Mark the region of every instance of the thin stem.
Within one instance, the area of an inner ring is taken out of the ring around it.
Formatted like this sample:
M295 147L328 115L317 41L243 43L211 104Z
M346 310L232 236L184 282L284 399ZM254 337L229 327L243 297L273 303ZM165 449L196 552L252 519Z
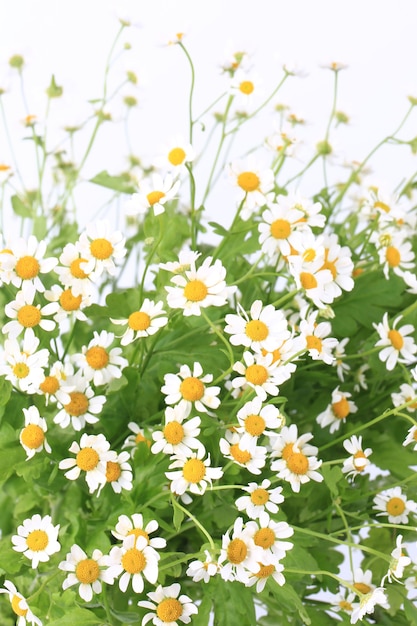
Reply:
M189 117L189 139L191 145L193 141L193 127L194 123L193 116L193 98L195 82L195 72L193 63L191 57L183 43L179 40L178 44L185 54L189 63L191 72L191 83L190 88L188 105Z
M209 541L211 549L215 551L215 545L213 539L209 533L193 514L192 514L176 500L172 493L171 496L172 505L182 511L185 515L191 519L195 525L207 539Z
M235 360L232 349L228 340L224 336L222 332L218 329L203 310L201 312L203 317L207 323L210 327L223 343L225 346L229 357L230 367L232 368L234 364Z

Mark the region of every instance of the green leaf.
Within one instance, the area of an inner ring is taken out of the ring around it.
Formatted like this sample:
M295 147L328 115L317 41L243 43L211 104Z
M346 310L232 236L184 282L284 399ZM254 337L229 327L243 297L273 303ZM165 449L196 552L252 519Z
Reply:
M133 194L136 190L127 174L122 174L118 176L114 176L109 174L105 169L91 179L90 178L90 182L106 188L111 189L118 192L129 194Z
M120 612L110 608L110 614L112 615L123 624L130 624L137 623L139 622L139 618L137 614L124 612Z
M11 382L2 377L1 379L0 377L0 406L5 405L6 405L9 400L11 395L12 389L13 388Z
M48 621L48 626L74 626L75 623L78 626L88 626L103 625L103 619L99 618L91 611L77 607L72 607L67 615L52 621Z
M19 196L13 195L11 198L11 202L13 210L17 216L24 217L24 218L33 217L34 213L33 214L33 209L28 203L23 201Z
M208 626L212 608L213 601L211 596L205 593L206 589L204 587L204 595L202 601L198 607L198 614L194 616L192 622L193 626Z
M53 75L52 75L50 84L48 88L47 87L46 92L49 98L57 98L63 95L63 90L62 86L58 86L55 80L55 76Z
M417 607L409 600L405 598L404 601L404 606L405 614L408 620L409 620L410 626L417 626Z
M180 530L182 523L184 519L184 512L174 504L173 521L174 528L178 531Z
M337 497L339 495L339 491L337 483L345 477L339 467L334 467L332 468L328 466L324 466L320 469L324 478L325 483L328 487L333 497Z

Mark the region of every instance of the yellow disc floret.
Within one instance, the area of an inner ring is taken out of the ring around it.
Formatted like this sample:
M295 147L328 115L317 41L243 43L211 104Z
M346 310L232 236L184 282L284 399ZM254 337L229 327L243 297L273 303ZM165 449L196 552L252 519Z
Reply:
M73 311L79 309L80 305L82 301L82 295L74 296L71 289L65 289L61 294L59 298L60 303L62 308L66 311Z
M341 400L338 401L332 404L332 410L336 418L340 419L344 419L345 418L349 415L350 411L349 403L346 397L342 397Z
M255 575L256 577L261 578L266 578L273 574L275 570L275 566L273 565L264 565L261 563L259 563L260 567L260 569Z
M266 489L260 488L256 488L250 495L251 500L254 505L261 506L267 503L269 499L269 493Z
M260 184L260 180L257 174L249 171L245 171L238 175L237 182L240 187L246 192L252 192L258 189Z
M93 559L84 559L79 562L76 566L75 575L81 583L86 584L90 584L94 582L99 578L100 572L99 566L97 562Z
M371 591L371 587L365 583L361 582L355 582L353 585L356 590L365 595L369 593Z
M290 223L286 220L282 219L278 219L271 223L270 231L272 236L276 239L287 239L291 232L291 227Z
M389 514L389 515L393 516L397 516L402 515L402 514L405 510L406 506L402 498L396 497L392 497L387 503L386 507Z
M39 386L41 391L46 394L54 394L59 388L59 382L56 376L46 376L43 382Z
M110 241L104 238L97 238L90 242L90 252L95 258L99 260L103 260L107 259L112 255L114 248Z
M41 314L39 308L33 305L26 304L28 305L24 305L18 310L17 315L18 322L24 327L35 327L40 323L41 319Z
M269 333L269 329L265 323L259 320L252 320L246 324L245 328L245 332L248 337L253 341L262 341L266 339Z
M132 330L137 331L142 331L148 329L151 323L151 317L146 313L141 311L137 311L129 315L128 321L128 325Z
M11 601L11 605L13 612L17 615L23 617L27 615L28 609L21 608L20 605L23 599L19 596L17 595L13 595L13 597Z
M402 336L400 332L394 329L391 329L388 333L388 337L394 349L400 351L404 345L404 341Z
M234 444L230 446L230 454L237 462L241 464L245 464L249 462L252 458L252 456L249 451L243 450L241 449L238 444Z
M174 166L176 166L180 165L185 161L186 155L185 151L181 148L180 147L176 147L171 150L168 155L168 159L170 163Z
M17 378L21 379L26 378L29 374L30 371L28 365L27 367L26 363L20 362L21 363L16 363L13 367L13 373Z
M106 466L106 481L109 482L114 482L118 480L120 478L121 474L121 468L119 463L111 461L107 461Z
M262 528L257 531L254 536L254 543L258 546L262 547L263 549L267 549L271 547L274 543L276 539L275 533L270 528L266 527L267 528Z
M86 360L89 366L94 369L97 370L104 368L108 365L109 360L109 356L107 352L103 347L99 346L93 346L87 350L86 355Z
M21 441L23 445L30 449L37 449L43 444L45 437L44 432L41 427L35 424L29 424L22 430L21 435Z
M175 622L183 614L183 610L182 605L180 601L174 598L166 598L159 603L156 609L157 616L162 622L169 623Z
M171 421L165 426L163 430L164 436L167 442L173 445L177 445L183 440L184 436L184 429L180 422L175 421Z
M84 393L76 391L69 393L70 398L70 402L64 406L65 411L70 415L79 417L77 416L83 415L87 412L89 405L88 399Z
M266 423L263 417L259 415L252 414L247 416L245 420L244 425L245 429L250 435L258 437L265 431Z
M147 199L150 206L152 206L156 204L165 196L165 192L155 190L147 194Z
M181 382L180 387L180 392L183 398L188 401L194 402L199 400L204 396L205 387L201 380L195 377L191 376L186 378Z
M268 379L268 372L266 368L262 365L256 364L252 364L246 368L245 375L246 380L251 383L255 385L263 385Z
M317 287L318 283L317 284L317 280L314 275L308 272L301 272L300 275L300 280L302 287L306 290L312 289Z
M97 451L89 447L85 447L78 452L76 458L76 465L82 470L87 472L94 470L97 466L100 460Z
M309 466L309 462L307 457L303 453L299 452L300 453L293 453L287 460L287 466L290 471L295 474L299 475L303 475L307 473Z
M30 551L36 552L43 551L48 546L49 540L47 533L43 530L38 529L29 533L26 539L27 545Z
M396 247L390 246L388 246L386 250L385 257L390 267L396 267L400 265L401 260L401 256L399 251Z
M80 279L84 279L88 277L88 276L81 267L80 265L81 263L85 263L87 260L83 258L78 258L71 262L70 267L69 265L70 272L74 278Z
M195 302L199 302L203 301L206 297L208 292L207 286L200 280L196 279L188 282L184 288L184 296L188 301Z
M204 477L206 473L206 468L203 462L199 459L191 458L186 461L183 467L183 475L186 480L191 483L197 483L201 481Z
M310 349L315 349L320 353L322 350L322 342L320 338L316 336L312 335L310 335L306 337L307 347L307 349L312 350Z
M231 540L227 548L227 557L230 562L234 564L238 564L244 561L247 555L248 551L247 546L243 540L238 538Z
M142 551L141 551L136 548L131 548L122 556L121 563L126 572L133 574L137 574L141 572L146 566L146 559Z
M30 280L34 278L39 274L40 266L38 260L32 256L24 256L19 258L16 264L15 269L17 275L23 280Z
M137 540L140 537L144 537L149 544L149 537L148 533L144 530L140 528L134 528L130 530L129 530L127 534L127 536L134 535Z

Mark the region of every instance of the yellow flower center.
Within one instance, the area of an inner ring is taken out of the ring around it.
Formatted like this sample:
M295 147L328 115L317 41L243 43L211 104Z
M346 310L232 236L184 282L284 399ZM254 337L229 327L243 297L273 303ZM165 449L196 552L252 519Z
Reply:
M399 250L393 246L388 246L386 250L385 257L390 267L396 267L400 264L401 260L401 256Z
M69 393L70 398L70 402L64 406L65 411L72 416L77 416L83 415L87 412L89 405L88 399L84 393L77 391Z
M78 258L71 262L70 267L69 265L71 275L78 279L84 279L88 277L88 275L81 269L80 264L86 262L86 259L82 258Z
M188 377L183 380L180 385L180 392L183 398L188 401L194 402L201 399L204 395L205 387L199 378L193 377Z
M62 292L59 299L62 308L66 311L73 311L79 309L82 299L82 295L74 296L70 288Z
M0 172L6 172L10 170L11 168L12 167L5 164L1 163L3 164L0 164Z
M335 279L337 275L337 271L335 263L331 261L327 260L325 262L320 269L323 270L323 269L327 269L331 272L333 279Z
M242 93L246 95L250 95L254 90L254 83L248 80L247 80L240 82L239 89Z
M90 244L90 251L93 256L99 260L103 260L107 259L112 255L114 248L110 241L104 238L97 238L92 240Z
M35 278L39 273L40 267L39 263L35 257L31 256L24 256L19 258L16 264L15 269L16 273L21 279L25 280L29 280Z
M348 400L344 397L342 397L342 399L332 404L332 410L335 416L339 419L343 419L347 417L349 415L350 411L349 404Z
M358 590L361 593L366 595L366 594L370 593L370 592L372 588L368 585L365 583L361 582L357 582L353 584L354 588Z
M13 367L13 373L16 377L20 379L25 378L27 377L30 371L28 366L25 363L21 362L20 363L16 363Z
M258 546L262 547L263 549L267 549L271 547L275 542L276 538L275 534L270 528L266 527L267 528L262 528L257 531L254 536L254 543Z
M253 504L256 505L261 506L268 502L269 498L269 492L265 489L261 488L257 488L250 494L250 498Z
M90 584L96 581L99 577L100 571L98 563L93 559L85 559L76 564L75 574L79 581L84 584Z
M287 460L287 466L290 471L295 474L299 475L303 475L307 473L309 467L309 463L308 459L304 454L300 452L301 453L293 453Z
M260 569L255 575L256 577L261 578L266 578L273 574L275 570L275 566L273 565L264 565L261 563L259 563L260 567Z
M40 311L36 306L32 305L23 305L19 310L17 314L17 318L19 323L24 327L32 327L36 326L40 323L41 319L41 315Z
M147 532L142 529L138 528L134 528L130 530L129 530L127 534L127 536L134 535L137 540L140 537L144 537L147 541L149 544L149 536Z
M361 472L365 469L366 465L361 463L355 463L356 459L365 459L367 458L363 451L359 450L354 454L353 459L353 464L357 472Z
M238 175L237 182L240 187L246 192L252 192L258 189L260 184L260 180L257 174L249 171L245 171Z
M308 248L310 249L306 249L303 254L303 258L305 262L311 262L315 259L316 255L316 251L312 248Z
M248 551L247 547L244 541L238 538L232 540L229 544L227 548L227 557L230 562L234 564L238 564L244 561L247 555Z
M99 456L96 450L90 447L85 447L78 452L76 458L76 463L78 467L82 470L87 472L94 470L97 466L99 462Z
M391 329L388 333L388 337L394 349L400 351L404 345L404 341L402 336L399 331L395 330L396 329Z
M230 453L233 458L239 463L241 464L245 464L249 462L251 460L252 456L249 451L243 450L241 449L238 444L234 444L230 446Z
M246 324L245 328L245 332L248 337L253 341L260 341L264 340L268 336L269 332L267 325L263 322L259 320L252 320Z
M164 436L167 442L173 445L177 445L183 440L184 436L184 431L183 427L179 422L175 421L171 421L165 426L163 430Z
M24 617L27 613L29 609L26 609L20 608L20 603L22 600L21 596L13 595L13 597L11 601L11 605L12 609L16 615Z
M413 438L416 442L417 440L417 429L416 429L413 434Z
M120 477L121 473L121 468L119 463L111 461L107 461L106 466L106 481L109 482L113 482L117 481Z
M244 425L246 432L253 436L259 436L265 431L266 423L263 417L259 415L252 414L247 416L245 420Z
M205 299L208 293L207 286L200 280L196 279L188 282L184 288L184 295L187 300L194 302L199 302Z
M186 461L183 468L183 475L186 480L191 483L197 483L201 481L204 477L206 473L206 468L202 460L191 458Z
M181 148L180 147L176 147L171 150L168 155L168 159L171 164L175 166L181 165L185 160L186 156L186 155L185 151Z
M142 572L146 565L146 559L142 551L141 551L136 548L131 548L122 556L121 563L125 571L131 574L136 574Z
M147 194L147 199L150 206L152 206L156 204L165 196L165 192L155 190Z
M345 600L341 600L340 602L339 600L339 607L343 610L348 612L352 612L353 608L351 603Z
M245 377L247 381L255 385L263 385L267 381L268 377L268 372L266 368L262 365L256 364L248 366L245 372Z
M36 449L40 447L43 443L45 438L44 432L41 427L35 424L30 424L22 430L21 437L22 444L31 449Z
M277 239L287 239L291 232L291 227L290 223L286 220L282 219L278 219L271 223L270 231L272 236Z
M86 359L89 366L96 370L102 369L106 367L109 361L109 356L107 352L103 347L99 346L93 346L87 350L86 355Z
M300 280L302 287L306 290L312 289L317 287L318 284L316 279L314 275L308 272L301 272L300 275Z
M310 349L315 349L320 353L322 350L322 343L321 339L313 335L310 335L306 337L307 347L307 349L312 350Z
M48 394L54 394L59 388L59 382L56 376L46 376L44 380L40 385L40 389L43 393Z
M385 203L380 201L376 201L374 204L374 205L375 208L379 208L385 212L388 213L390 212L390 206Z
M33 531L29 533L26 539L26 542L29 549L34 552L42 551L48 546L49 540L47 533L43 530L38 529Z
M129 315L128 321L128 325L132 330L137 331L142 331L148 329L151 323L151 317L146 313L141 311L137 311Z
M182 605L180 601L174 598L166 598L159 603L156 609L156 613L158 618L163 622L168 623L174 622L183 615L183 610Z
M136 444L140 443L145 442L148 444L149 447L150 443L146 438L145 438L143 434L139 432L136 436L135 438L135 442Z
M286 461L288 460L293 453L293 444L291 443L289 443L284 446L284 447L281 454L283 459Z
M389 515L394 516L398 516L402 514L405 510L406 506L402 498L396 497L392 497L387 503L386 507L389 514Z

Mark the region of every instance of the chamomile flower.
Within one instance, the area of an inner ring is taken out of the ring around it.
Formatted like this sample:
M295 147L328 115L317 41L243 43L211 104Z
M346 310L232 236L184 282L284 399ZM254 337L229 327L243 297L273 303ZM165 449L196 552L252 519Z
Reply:
M230 338L230 343L235 346L241 345L253 349L262 348L268 351L273 351L291 336L286 319L282 311L278 310L271 304L264 306L261 300L255 300L251 306L250 311L250 318L240 306L240 314L226 314L225 319L227 324L224 331L232 336Z
M2 259L2 268L6 271L12 271L11 282L16 288L22 288L27 285L33 286L34 291L43 292L45 288L41 279L40 274L49 274L54 268L58 262L58 259L54 257L45 258L47 244L45 240L39 242L35 236L31 235L27 240L20 238L16 239L10 246L8 255L4 255Z
M159 264L159 268L170 272L176 274L182 273L194 267L195 270L195 263L200 256L202 256L200 252L193 251L186 249L184 249L179 252L178 261L173 261Z
M49 561L50 557L61 549L60 543L58 541L58 535L60 524L53 526L52 519L49 515L42 517L37 513L30 518L25 519L22 525L18 525L17 534L12 536L13 549L21 553L31 561L31 565L33 569L37 568L40 562L45 562Z
M46 420L40 416L39 411L36 406L31 406L27 409L23 407L23 411L25 418L25 425L20 433L19 440L27 455L27 460L31 459L35 454L45 449L46 452L50 453L51 449L46 439L47 425Z
M261 513L258 521L250 521L246 524L246 528L250 533L253 539L255 545L261 549L261 562L264 564L272 564L285 557L287 551L293 548L293 543L284 540L294 535L294 531L287 522L283 521L277 522L271 519L268 513L265 511Z
M384 313L382 322L373 325L377 332L380 338L374 346L383 348L379 353L379 359L385 363L388 371L393 370L397 363L402 363L409 364L414 362L416 358L417 346L413 338L408 335L415 332L413 324L407 324L398 329L396 327L402 318L402 316L397 317L394 321L391 326L388 320L388 313Z
M403 535L398 535L396 539L396 546L391 553L391 559L389 567L387 574L383 577L381 581L381 585L384 585L386 578L391 584L393 580L399 582L399 579L403 577L404 572L404 568L411 564L411 559L407 556L404 555L402 543Z
M254 519L258 519L261 513L266 510L273 514L277 513L279 509L278 504L281 504L284 500L282 493L283 488L280 486L270 490L271 483L269 479L265 479L259 484L254 482L249 483L247 487L241 489L250 495L240 497L235 501L236 506L239 511L244 511L249 518Z
M212 486L212 481L223 477L223 470L219 467L211 467L210 453L203 461L205 450L198 450L187 457L182 455L173 455L171 459L171 463L165 475L171 482L170 488L172 492L180 496L188 491L197 495L203 495L206 490L208 485Z
M132 534L125 538L122 546L114 546L110 551L108 561L109 568L108 575L114 579L120 576L119 583L119 589L125 593L130 581L132 582L132 588L135 593L141 593L144 588L144 578L152 584L156 583L158 576L158 563L160 556L156 550L149 545L147 539L143 536L136 536Z
M102 592L102 581L108 584L113 584L113 578L109 573L108 567L109 557L96 548L90 558L77 544L73 544L64 561L59 562L58 568L68 573L62 584L63 591L75 585L78 585L78 592L81 598L86 602L91 602L93 597L93 593L98 594Z
M44 369L48 364L49 353L47 349L38 350L40 341L35 335L32 329L28 328L25 333L22 345L15 339L7 339L4 344L3 358L5 362L0 364L0 375L4 375L6 379L10 381L21 391L30 394L36 393L44 377Z
M272 456L277 456L282 457L271 463L271 470L277 473L278 477L290 483L292 490L297 493L300 491L300 486L311 480L319 482L323 481L323 476L317 472L323 462L314 455L317 453L317 448L307 443L312 437L312 433L307 433L299 437L298 436L296 425L292 425L289 427L284 427L273 446Z
M220 392L220 387L216 386L210 387L206 383L211 383L213 379L213 374L207 374L202 376L203 372L202 365L198 362L194 362L192 370L188 365L182 365L178 373L176 374L169 373L164 376L164 384L160 390L166 395L165 402L170 405L173 404L179 404L180 410L184 410L184 417L189 415L194 404L195 411L207 413L209 409L218 409L221 400L217 397Z
M360 568L355 568L353 575L353 581L352 585L359 593L365 595L370 593L375 589L375 585L372 584L372 570L366 570L364 571Z
M175 286L166 286L168 306L174 309L182 309L184 316L201 315L201 308L206 308L210 306L222 306L226 304L229 296L235 289L227 286L225 281L226 271L219 258L212 263L213 259L209 255L197 269L195 265L195 262L191 261L190 268L179 274L174 275L171 281Z
M74 374L74 368L70 362L62 363L61 361L57 361L49 368L49 374L47 374L39 385L38 393L43 394L45 397L46 404L48 405L49 401L59 402L63 405L69 404L71 401L70 392L75 391L75 386L67 384L67 379Z
M213 558L209 551L205 550L204 552L206 557L204 561L198 560L190 562L186 571L186 575L192 578L193 582L198 582L203 581L204 583L208 583L211 577L215 576L218 573L219 569L218 563Z
M7 334L10 339L15 339L20 335L22 331L39 327L46 332L50 332L55 329L56 324L54 320L45 319L45 316L49 316L54 314L58 311L59 307L58 303L49 303L43 307L39 304L34 304L36 292L34 287L28 283L25 283L20 291L16 293L15 300L7 303L4 310L7 317L12 319L2 327L2 333Z
M407 402L411 402L414 398L416 400L412 402L404 409L413 414L417 407L417 392L415 388L411 385L405 383L400 386L400 391L392 393L391 396L394 406L397 407Z
M415 256L413 251L411 242L404 239L403 234L397 234L393 236L387 235L382 235L378 252L379 261L383 268L385 277L388 281L391 271L398 276L402 276L404 272L412 270L415 266L414 260Z
M122 369L128 365L128 360L121 356L122 348L116 347L109 349L114 340L114 334L104 330L99 333L96 330L92 339L87 346L83 346L81 353L73 355L73 361L81 370L84 376L87 381L93 381L96 386L107 384L113 380L122 377Z
M329 365L333 364L335 359L333 352L338 343L338 340L328 336L331 332L331 324L327 321L316 323L318 312L316 311L300 321L299 327L300 333L305 338L307 350L310 357L314 360L320 360Z
M45 290L45 298L49 301L58 303L59 307L53 319L59 324L70 317L70 316L79 321L86 321L87 317L81 310L91 304L91 296L80 293L76 295L73 292L71 287L64 289L58 285L53 285L50 290Z
M404 441L402 445L406 446L410 444L414 444L414 449L412 450L417 451L417 426L412 426L409 430L407 436Z
M139 182L139 192L133 194L131 199L126 204L126 208L128 215L145 215L151 207L155 215L161 215L165 210L164 205L175 197L180 185L180 181L174 179L173 175L167 174L164 179L160 174L154 173L149 180L146 178Z
M251 530L245 527L243 522L243 518L238 517L235 521L232 529L224 534L222 538L222 545L220 555L218 561L221 566L220 573L223 580L230 581L238 580L240 582L247 584L251 574L255 574L260 571L260 565L262 554L262 549L254 543Z
M127 451L123 451L115 456L112 460L107 460L106 467L106 482L110 484L114 492L118 494L124 489L128 491L132 490L133 485L132 483L133 477L132 468L128 461L130 457L129 453ZM101 489L100 487L98 493L100 493Z
M193 161L195 157L195 152L191 144L185 140L180 135L176 135L162 148L160 156L155 160L155 164L166 169L173 171L180 171L185 168L185 164Z
M159 585L154 592L148 592L147 596L152 602L146 600L137 602L139 606L153 611L144 615L141 625L143 626L152 620L153 626L178 626L178 621L187 624L191 623L191 615L198 614L198 608L189 597L183 594L179 595L181 591L180 585L176 583L166 587Z
M343 445L345 449L351 456L344 460L342 470L342 472L353 479L359 474L365 471L365 470L370 464L369 457L372 452L371 448L363 449L362 442L362 436L353 435L348 439L344 440Z
M338 387L332 391L331 403L327 406L325 410L318 415L316 419L317 423L323 428L330 425L330 433L337 431L340 427L341 423L351 414L357 412L357 406L349 399L351 395L348 391L341 392Z
M355 624L359 619L362 619L365 614L372 614L377 604L387 608L388 604L388 599L385 593L384 588L378 587L361 598L359 606L354 608L351 615L351 624Z
M85 473L85 479L89 488L90 493L93 493L106 483L107 461L114 461L116 453L110 450L110 444L103 434L91 435L84 433L81 438L79 443L74 441L68 450L76 456L70 458L64 459L59 462L59 469L67 470L64 475L69 480L77 480L83 470Z
M94 275L96 281L104 272L112 276L116 275L117 266L126 255L125 238L121 232L114 229L109 221L102 221L98 220L87 225L85 231L81 234L77 243L77 247L82 259L86 259L86 262L79 263L79 269L88 276Z
M150 449L153 454L161 452L165 454L182 454L186 456L193 450L204 449L203 445L197 438L200 433L200 427L201 419L197 416L185 422L184 421L188 414L185 405L165 408L165 425L162 431L153 431L152 437L155 442Z
M161 328L167 324L168 320L163 309L163 301L158 301L157 303L153 302L146 297L139 310L132 312L126 319L115 319L111 318L112 323L117 325L126 326L126 329L120 340L120 344L124 346L128 345L137 339L154 335Z
M374 500L374 509L381 512L376 515L387 515L389 523L396 524L408 524L408 515L417 513L417 503L407 499L406 495L402 493L401 487L397 486L386 490L375 496Z
M0 588L0 593L7 593L8 595L12 610L17 617L16 626L25 626L28 624L39 626L43 626L40 619L36 617L30 609L26 600L23 595L18 592L14 584L8 580L4 580L4 588Z
M111 531L113 536L122 541L132 535L137 538L140 537L144 537L147 541L148 545L155 549L161 549L166 547L166 540L161 537L154 537L150 538L149 535L158 529L158 524L156 520L150 520L145 526L142 514L135 513L130 518L125 515L120 515L114 531Z
M344 382L345 375L348 374L351 368L349 364L344 361L345 355L346 357L345 348L349 341L349 337L347 337L338 342L338 343L334 348L333 352L335 360L334 359L333 365L336 369L338 378L342 382Z
M268 168L264 168L261 164L252 158L248 158L246 162L235 162L230 165L230 175L233 182L239 191L238 202L243 202L243 206L240 214L241 219L247 221L257 208L265 205L273 199L274 175L272 170Z
M311 232L305 221L305 215L303 211L295 206L289 207L278 202L270 205L262 214L262 220L259 225L258 228L260 234L259 241L262 250L270 259L276 259L279 254L287 257L291 254L293 235L298 231L304 231ZM281 195L278 199L282 199Z
M330 270L333 280L324 288L331 294L333 299L341 295L343 291L351 291L354 286L354 281L352 277L354 266L352 260L352 254L350 249L346 246L340 246L337 235L333 233L323 237L324 257L324 262L321 269L326 269Z
M266 564L262 562L259 563L260 568L257 573L250 573L244 586L250 587L256 585L256 592L261 593L264 589L269 578L272 578L279 586L283 586L285 583L285 578L283 574L284 566L275 559L274 563Z
M332 600L332 610L337 612L341 611L347 613L352 613L354 606L353 604L355 599L355 594L347 592L345 588L340 588L339 592Z
M276 435L276 430L280 428L283 424L284 419L277 408L273 404L266 405L262 407L262 402L258 396L253 400L245 403L243 407L238 411L237 416L239 426L235 430L241 434L241 444L244 449L247 441L255 440L261 436L266 436L270 438Z
M59 259L61 265L55 266L55 272L58 276L61 283L66 289L70 288L74 296L82 295L88 297L92 295L94 284L96 280L96 276L92 270L87 272L87 258L83 258L80 254L78 247L72 243L67 243L64 247Z
M277 362L274 362L272 353L267 353L265 356L259 353L252 353L246 350L243 355L243 362L236 362L233 366L233 370L240 374L232 380L232 385L235 389L239 388L244 389L248 387L252 388L261 401L265 401L268 395L276 396L280 393L278 386L290 378L292 373L296 369L295 365L291 363L278 367Z
M58 412L54 418L54 423L60 425L63 429L71 424L75 431L79 431L84 428L86 423L92 424L96 423L100 420L96 415L100 413L106 400L106 396L102 395L96 395L86 379L81 375L79 371L75 375L68 377L66 382L72 389L68 394L70 398L69 402L62 405L62 407Z
M233 461L237 464L245 468L253 474L260 474L263 467L265 466L266 460L267 449L256 444L257 440L252 438L245 441L245 445L243 448L242 437L238 432L232 432L228 430L226 433L225 438L221 438L219 442L219 446L222 453L225 457Z
M127 437L124 442L122 448L132 448L130 454L132 459L135 455L137 447L140 443L146 443L150 447L152 442L146 438L144 430L140 428L137 424L133 422L129 422L128 427L132 434Z
M290 272L294 279L298 289L302 289L306 297L312 301L314 305L320 309L324 309L327 304L331 304L336 296L334 289L328 289L333 282L333 276L331 270L324 267L323 258L317 256L312 262L306 262L301 255L292 255L288 257Z

